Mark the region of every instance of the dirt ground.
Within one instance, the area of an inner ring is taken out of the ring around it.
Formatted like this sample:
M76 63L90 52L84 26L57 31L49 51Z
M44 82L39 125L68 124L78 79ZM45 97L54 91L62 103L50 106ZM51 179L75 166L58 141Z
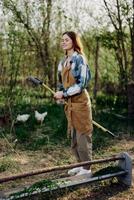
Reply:
M41 150L35 151L23 151L17 150L20 156L19 158L15 153L8 151L9 147L2 139L0 142L0 158L1 162L7 156L11 165L7 169L0 173L2 179L2 177L19 173L23 173L27 171L37 170L37 169L68 164L75 163L75 159L72 155L70 147L62 145L53 146L44 146ZM134 200L134 186L129 187L129 188L125 186L120 184L113 180L114 181L104 181L95 183L91 185L87 185L77 188L60 192L60 194L55 194L48 197L44 197L41 199L47 199L54 200L52 199L63 200ZM93 159L97 159L104 158L123 152L128 152L134 160L134 138L122 138L122 139L114 141L112 145L101 151L93 152ZM27 185L40 179L41 176L37 177L32 177L25 180L24 179L14 182L1 184L0 187L1 194L8 190L14 190L19 185L20 188L26 184ZM133 171L133 182L134 180L134 169Z

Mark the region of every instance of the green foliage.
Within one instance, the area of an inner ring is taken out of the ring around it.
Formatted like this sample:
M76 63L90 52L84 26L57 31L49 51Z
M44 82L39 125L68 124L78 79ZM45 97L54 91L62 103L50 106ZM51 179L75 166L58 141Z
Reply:
M119 111L117 112L122 112L122 111L124 107L126 114L127 112L127 100L126 96L122 95L116 96L118 95L110 95L103 93L99 93L96 99L96 103L98 107L98 108L105 109L114 110L112 109L117 110Z
M21 191L17 193L13 194L11 194L9 198L18 199L18 197L21 197L21 195L26 195L28 196L34 192L36 192L36 191L41 193L44 188L49 189L50 191L54 188L58 188L58 185L56 181L48 179L44 180L43 180L35 183L29 187L24 189L24 190Z
M102 151L102 149L108 147L111 143L112 141L111 138L112 140L111 136L109 136L106 132L105 134L102 130L95 128L97 127L94 127L93 136L93 150L98 151L101 149Z
M39 149L45 146L53 144L55 145L60 143L58 142L64 141L64 144L69 145L71 144L67 138L66 132L67 126L67 121L64 113L64 109L63 105L58 105L54 103L48 99L44 98L44 94L40 88L38 92L35 87L33 91L32 87L30 90L21 90L22 95L17 95L14 102L14 106L12 106L12 112L13 118L15 121L18 114L26 114L24 113L30 114L30 117L26 123L18 122L14 123L14 130L13 137L18 139L18 143L28 149L34 150ZM118 113L126 113L125 104L126 106L125 98L121 97L100 93L97 97L96 102L96 106L93 111L93 119L114 133L123 132L126 130L127 124L116 118L113 114L117 112ZM93 148L96 150L107 147L111 143L112 139L108 133L104 133L101 129L94 127L93 138ZM42 113L47 111L48 114L44 120L42 125L37 122L34 115L34 110L38 110L41 114ZM11 127L5 127L6 131L3 130L5 134L9 133ZM19 88L17 94L19 94Z
M47 99L44 95L44 92L41 87L37 88L30 88L22 89L19 87L17 87L16 94L13 107L11 107L13 119L15 121L18 114L30 114L30 117L26 123L19 122L15 122L14 127L12 130L13 138L19 139L16 145L23 146L28 149L35 150L39 149L45 146L53 144L54 145L64 142L65 145L70 145L70 141L67 138L66 132L67 126L67 121L64 113L64 109L63 105L58 105L53 102L51 96ZM98 93L95 106L93 104L93 119L114 133L123 132L127 132L127 121L123 122L115 117L114 113L127 114L127 104L125 96L109 95L102 93ZM111 137L108 133L104 133L101 129L94 127L93 138L93 146L94 150L98 150L98 149L107 147L113 141ZM44 120L42 125L37 122L34 115L34 110L38 110L41 114L42 113L47 111L48 114ZM10 131L10 127L7 126L3 131L6 136ZM1 99L1 106L0 113L3 114L3 103L4 99ZM47 96L51 94L48 93Z
M116 41L118 36L117 37L117 32L115 31L111 32L107 30L103 30L101 34L100 35L100 40L103 46L109 49L113 49L117 50L118 48ZM126 32L122 32L124 33L120 33L124 39L125 41L129 36L130 35Z
M109 49L116 48L117 48L117 45L115 44L116 34L115 32L112 33L108 31L104 32L103 32L100 37L101 37L101 41L103 46Z
M15 133L16 137L20 143L21 142L24 143L25 142L29 142L32 136L32 131L34 124L31 129L28 122L26 126L26 123L24 124L19 123L18 125L15 125Z
M101 110L97 108L96 109L95 113L94 111L93 114L94 120L104 127L109 130L116 135L119 136L125 135L129 133L130 135L130 131L129 129L130 123L128 127L128 121L125 119L121 119L116 116L116 114L115 110L105 109ZM116 139L108 133L103 131L100 129L94 126L93 137L93 149L99 153L100 150L105 149L112 145L113 145L114 142L117 142L118 139ZM131 123L131 129L133 129L133 125ZM134 134L133 130L132 132L131 130L131 134Z
M7 157L8 158L5 158L1 159L0 166L0 173L6 171L17 167L16 162L11 159Z
M116 135L125 134L129 133L133 134L133 131L129 131L134 128L133 127L132 122L130 125L130 119L128 122L127 115L127 102L125 97L124 96L120 96L108 95L102 93L97 96L96 103L95 107L93 111L93 119L101 125L105 127L105 128L109 130ZM115 140L110 134L106 133L94 126L93 137L93 149L98 151L101 149L106 148L112 144ZM118 114L124 117L118 117ZM129 122L129 126L128 124Z
M60 140L66 138L66 124L67 124L63 106L58 105L44 102L41 103L43 104L38 105L24 104L26 103L19 104L13 107L12 106L12 111L15 118L16 118L17 114L23 114L27 113L30 114L30 118L25 122L16 122L15 125L15 136L18 140L18 142L31 149L37 149L44 145L48 144L49 142L52 143L56 143ZM42 125L36 121L35 117L33 116L35 115L34 111L37 110L41 113L46 112L48 113Z
M93 174L93 177L100 176L108 174L116 173L122 170L121 168L117 166L111 166L113 165L106 167L102 169L101 169Z
M105 108L107 106L111 108L114 107L116 100L117 97L113 95L111 95L99 94L96 99L96 104L102 108Z

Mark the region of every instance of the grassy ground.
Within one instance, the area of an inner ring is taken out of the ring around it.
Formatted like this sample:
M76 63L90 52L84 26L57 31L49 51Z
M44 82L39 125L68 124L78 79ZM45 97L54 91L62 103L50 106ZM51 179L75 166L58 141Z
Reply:
M61 165L67 164L76 162L70 151L70 147L62 143L58 145L53 146L45 145L39 150L34 151L30 150L17 150L22 158L18 158L16 154L9 151L8 147L5 141L1 140L1 152L5 152L3 153L6 154L1 156L1 164L0 168L1 172L1 177L9 175L12 175L16 173L22 173L28 171L35 170L46 167ZM134 187L128 188L119 184L115 180L112 182L106 181L100 182L90 185L82 186L69 191L65 191L61 194L57 194L51 195L46 199L72 200L71 199L75 200L80 199L85 200L89 199L96 200L106 199L113 200L129 200L134 199ZM125 151L129 152L134 157L134 143L133 138L123 138L120 140L113 140L113 144L108 147L102 149L104 150L98 150L93 152L93 159L105 158L105 157L119 153ZM4 184L1 184L0 189L2 191L6 191L10 189L13 189L17 187L21 188L25 185L28 185L36 181L41 179L39 178L45 178L42 176L34 176L36 177L15 181L17 182L12 182ZM53 175L47 174L46 178L54 177ZM93 171L99 168L100 166L93 167Z
M30 98L27 97L27 102L23 102L23 98L12 108L13 120L16 119L17 114L30 113L30 119L25 123L15 123L11 131L11 126L7 126L1 127L0 152L0 173L1 177L38 169L43 168L68 164L75 163L75 159L70 150L70 141L66 137L66 120L63 111L63 107L48 103L49 102L42 102L43 96L39 99L37 92L37 101L35 98L33 104ZM115 115L117 112L106 108L102 110L93 107L93 119L106 127L115 134L120 135L119 139L114 138L96 127L94 127L93 138L93 159L100 159L126 151L134 158L134 135L132 121L120 118ZM113 182L105 181L100 182L90 185L88 185L58 193L52 194L46 197L42 197L41 199L74 200L134 200L134 187L128 188L117 183L114 178ZM67 172L63 173L57 174L49 174L31 177L26 179L18 180L13 182L2 184L0 186L0 191L4 192L9 190L13 190L17 187L21 188L42 179L66 176ZM40 112L48 111L48 115L45 119L42 125L37 123L34 117L34 110L38 110ZM19 156L13 151L3 136L4 133L19 155ZM91 169L93 172L99 169L101 165L97 165ZM15 142L16 138L18 142Z

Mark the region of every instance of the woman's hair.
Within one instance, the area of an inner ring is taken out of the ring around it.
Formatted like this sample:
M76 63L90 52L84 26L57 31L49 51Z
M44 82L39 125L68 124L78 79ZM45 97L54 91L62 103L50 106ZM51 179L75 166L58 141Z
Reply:
M65 35L65 34L68 35L69 39L70 37L73 43L74 51L76 51L81 54L84 55L82 42L81 42L80 38L75 32L71 31L67 31L62 34Z

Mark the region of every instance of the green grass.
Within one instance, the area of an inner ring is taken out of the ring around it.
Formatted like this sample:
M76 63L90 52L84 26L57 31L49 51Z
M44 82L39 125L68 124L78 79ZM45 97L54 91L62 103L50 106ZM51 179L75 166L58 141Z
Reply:
M15 120L18 114L23 114L27 113L30 114L30 118L25 123L21 122L15 122L14 126L13 133L12 133L15 140L17 138L19 143L27 148L33 149L37 149L46 144L51 143L55 144L59 142L62 138L62 140L66 138L66 129L67 123L65 115L63 106L60 106L56 104L52 103L48 103L44 102L45 103L39 105L25 104L24 103L18 104L13 107L12 108L12 112L14 120ZM42 125L37 122L34 116L34 111L37 110L41 113L46 112L48 113ZM10 131L10 125L9 127L5 127L5 129L3 129L4 134L8 135Z
M18 167L17 162L13 161L10 157L4 157L6 158L2 158L0 162L0 173L5 172L3 171L7 171L10 170L8 171L12 170L11 171L15 169L18 170Z
M10 132L10 128L11 124L8 126L4 127L3 131L8 137L8 133L12 134L14 139L18 139L19 146L30 149L35 150L42 148L42 146L50 144L56 145L64 141L65 145L69 145L70 143L67 137L66 133L67 121L64 113L64 109L62 105L57 105L52 98L50 93L45 94L43 89L41 87L37 88L32 88L22 89L18 86L16 89L16 94L15 99L13 104L11 103L10 107L12 112L13 120L15 120L18 114L22 114L27 113L31 115L27 122L24 123L18 122L14 124L14 128L11 133ZM96 104L93 105L93 119L101 125L108 129L115 134L133 134L133 125L131 122L128 129L128 121L119 119L114 116L113 113L117 113L124 112L124 106L125 98L123 99L116 96L109 96L104 94L100 94L97 98ZM93 149L97 150L105 148L113 143L114 143L114 138L110 135L108 133L104 133L100 128L94 127L93 136ZM47 111L48 114L44 120L42 125L38 124L34 116L34 111L37 110L42 113ZM0 101L0 107L1 105L0 114L2 114L6 109L6 112L9 112L9 107L3 107L5 101L3 97ZM45 98L45 95L49 96L49 98ZM103 112L104 109L109 111ZM119 109L117 112L117 107Z

